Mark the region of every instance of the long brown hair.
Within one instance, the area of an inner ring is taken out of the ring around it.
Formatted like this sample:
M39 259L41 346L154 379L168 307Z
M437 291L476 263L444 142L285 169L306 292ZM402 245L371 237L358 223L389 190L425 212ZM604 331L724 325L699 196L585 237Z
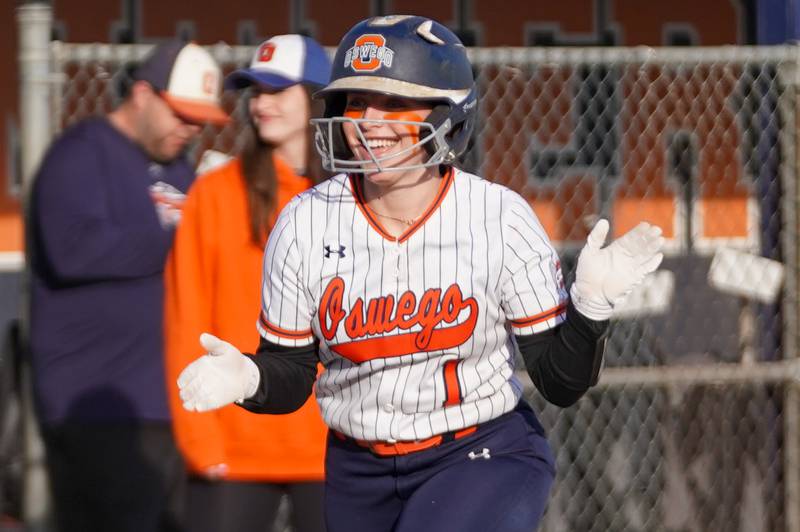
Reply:
M262 140L252 119L247 129L245 143L241 154L242 168L246 191L249 214L249 223L252 242L263 246L271 229L276 207L277 193L277 179L273 156L275 146ZM314 137L315 129L310 123L307 128L307 147L305 176L315 185L330 176L322 170L320 157L315 148ZM312 98L313 88L303 85L308 98L311 118L321 117L324 109L324 102Z

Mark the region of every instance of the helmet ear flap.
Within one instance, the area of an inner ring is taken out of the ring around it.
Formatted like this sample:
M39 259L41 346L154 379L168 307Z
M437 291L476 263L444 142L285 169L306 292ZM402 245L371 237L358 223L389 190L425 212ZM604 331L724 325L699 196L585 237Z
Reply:
M448 150L445 159L451 162L465 151L467 147L474 124L474 113L469 112L460 114L455 113L459 109L445 103L442 103L435 106L426 120L435 130L450 119L450 130L445 133L444 141ZM424 147L429 155L432 155L442 148L438 137L432 142L425 143Z
M475 117L472 115L466 117L466 119L456 124L451 132L448 134L449 144L454 155L457 157L463 154L468 148L474 124Z
M447 121L450 115L450 106L447 104L438 104L433 107L431 112L426 119L425 122L430 123L435 131L443 124ZM432 156L442 147L439 143L439 138L434 138L432 142L425 142L424 147L429 156Z

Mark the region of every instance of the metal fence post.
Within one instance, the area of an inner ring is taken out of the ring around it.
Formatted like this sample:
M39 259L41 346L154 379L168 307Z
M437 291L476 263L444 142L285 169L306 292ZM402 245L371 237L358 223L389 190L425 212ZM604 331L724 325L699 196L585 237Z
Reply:
M23 212L27 211L27 201L34 174L51 139L52 121L50 87L50 46L52 22L52 11L49 2L37 0L24 3L17 8L17 20L19 31L20 110L21 134L21 159ZM30 363L24 356L22 367L22 381L21 385L24 423L25 466L23 500L23 517L27 530L33 532L44 532L49 530L50 502L48 481L44 465L44 449L35 418L30 381ZM29 265L27 260L22 284L21 333L23 346L27 346L29 297Z
M786 273L783 302L783 355L785 360L796 361L798 356L798 342L800 335L798 328L798 315L800 311L798 291L799 260L798 249L798 209L800 205L798 182L800 166L797 129L797 112L800 103L800 47L795 47L796 51L793 61L784 62L780 73L788 88L779 100L779 108L787 126L780 134L780 146L783 153L781 176L781 185L783 189L783 211L782 243ZM785 448L784 453L785 489L784 500L786 527L787 532L800 532L800 386L795 377L787 383L785 394L784 423Z
M49 50L52 22L51 8L47 2L36 1L21 5L16 12L19 30L20 105L20 115L22 139L21 152L24 191L28 189L33 174L50 140L51 134L50 91L50 65Z

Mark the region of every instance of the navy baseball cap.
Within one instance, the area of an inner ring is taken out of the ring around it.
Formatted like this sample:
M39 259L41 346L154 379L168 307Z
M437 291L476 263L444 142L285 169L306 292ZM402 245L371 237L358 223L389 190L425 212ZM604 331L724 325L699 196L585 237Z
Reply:
M131 72L131 79L138 81L145 81L151 85L178 115L193 122L221 125L226 123L231 119L221 106L221 69L211 55L204 49L196 44L177 40L171 40L156 47L144 61Z
M300 35L292 34L275 36L262 43L255 52L249 67L237 70L226 77L224 84L225 89L240 89L255 85L277 90L281 90L297 84L302 84L320 87L327 85L330 79L331 63L325 51L314 39Z

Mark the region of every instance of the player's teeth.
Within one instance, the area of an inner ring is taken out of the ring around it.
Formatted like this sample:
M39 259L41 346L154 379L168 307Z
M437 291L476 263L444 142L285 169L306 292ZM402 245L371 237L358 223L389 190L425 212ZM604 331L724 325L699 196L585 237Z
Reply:
M373 139L367 141L367 146L370 148L383 148L393 146L398 141L387 140Z

